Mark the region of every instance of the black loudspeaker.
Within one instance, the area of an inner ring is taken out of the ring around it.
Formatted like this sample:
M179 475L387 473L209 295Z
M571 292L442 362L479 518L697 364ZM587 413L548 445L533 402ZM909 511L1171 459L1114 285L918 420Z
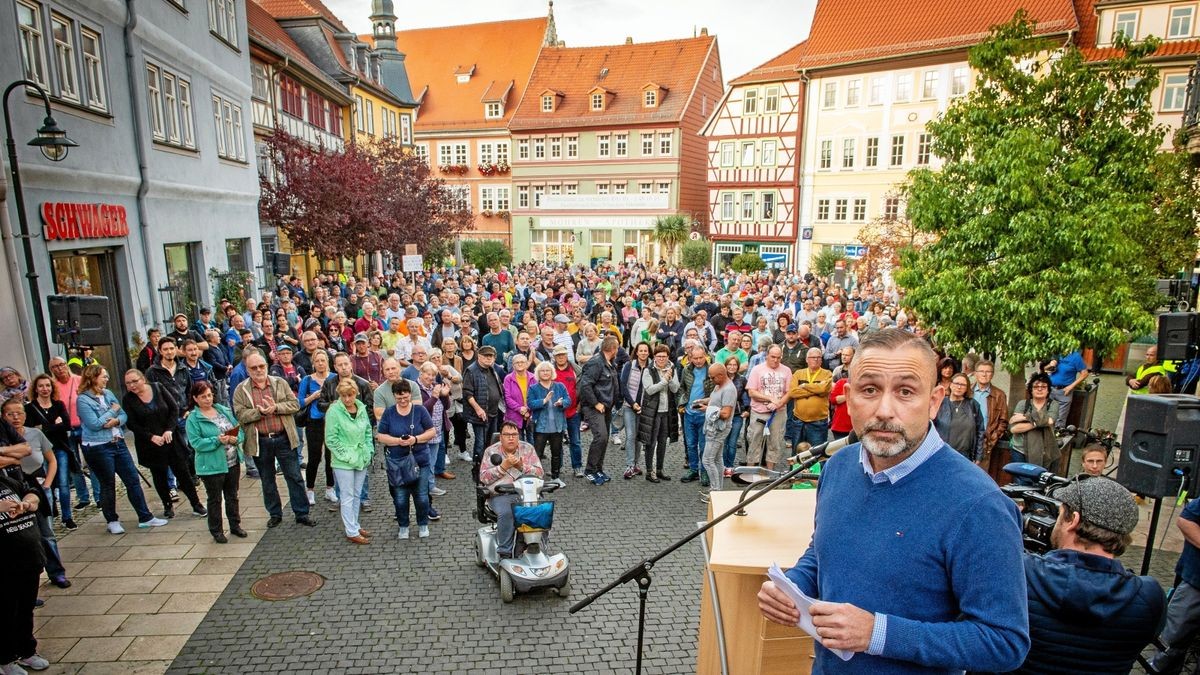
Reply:
M52 295L47 298L51 322L52 342L59 344L90 345L114 345L111 329L109 306L109 298L103 296L81 295Z
M1158 343L1158 361L1182 361L1195 358L1197 349L1198 329L1200 325L1200 314L1193 312L1180 312L1176 313L1163 313L1159 317Z
M1195 495L1200 457L1200 397L1181 394L1163 394L1159 395L1132 395L1128 398L1121 455L1117 478L1120 483L1133 492L1152 497L1175 496L1182 488Z
M287 253L275 252L271 262L273 275L281 276L290 275L291 271L290 265L291 259L291 255Z

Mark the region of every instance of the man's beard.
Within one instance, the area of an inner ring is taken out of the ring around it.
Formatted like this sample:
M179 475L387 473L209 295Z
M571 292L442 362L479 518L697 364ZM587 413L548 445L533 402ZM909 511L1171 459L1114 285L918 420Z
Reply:
M908 436L903 426L884 422L872 422L865 427L861 440L862 446L873 456L880 458L890 458L904 453L916 447L916 442ZM900 438L892 442L881 442L874 439L869 434L873 431L880 431L899 434Z

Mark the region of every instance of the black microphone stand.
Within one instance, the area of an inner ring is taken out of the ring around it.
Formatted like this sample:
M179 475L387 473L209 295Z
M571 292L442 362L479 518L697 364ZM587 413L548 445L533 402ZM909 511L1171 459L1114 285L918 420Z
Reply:
M638 635L635 674L641 675L643 657L646 601L652 580L651 571L656 563L733 515L746 515L744 507L759 499L768 492L798 477L814 465L827 458L825 454L826 448L837 440L828 442L810 450L813 455L795 468L772 481L752 496L745 498L728 510L654 555L634 565L605 587L578 602L569 609L570 615L578 612L617 587L631 581L636 581L638 587L639 605Z

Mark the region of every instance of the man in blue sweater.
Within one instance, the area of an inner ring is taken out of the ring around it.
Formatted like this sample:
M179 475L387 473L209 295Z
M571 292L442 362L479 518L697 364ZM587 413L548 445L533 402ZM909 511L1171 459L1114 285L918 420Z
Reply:
M805 593L820 600L812 605L813 622L824 646L817 644L815 673L959 673L965 671L1005 672L1021 666L1030 645L1020 522L1017 510L985 473L942 441L930 424L945 394L937 385L936 356L925 341L904 330L880 330L862 341L853 365L846 400L860 445L851 445L828 460L820 481L813 539L807 551L786 575ZM759 593L760 609L769 621L796 626L799 610L772 582L766 582ZM841 661L830 649L855 652L849 661Z

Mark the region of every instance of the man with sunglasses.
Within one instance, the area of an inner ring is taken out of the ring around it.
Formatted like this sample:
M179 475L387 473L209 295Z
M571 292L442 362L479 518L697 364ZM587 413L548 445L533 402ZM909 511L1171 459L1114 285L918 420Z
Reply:
M1154 577L1133 575L1117 559L1131 542L1130 534L1137 525L1139 511L1129 491L1113 480L1084 474L1052 492L1053 497L1063 502L1051 536L1052 551L1042 556L1027 555L1024 563L1028 593L1031 648L1018 673L1060 672L1129 673L1138 654L1153 639L1164 612L1164 591Z

